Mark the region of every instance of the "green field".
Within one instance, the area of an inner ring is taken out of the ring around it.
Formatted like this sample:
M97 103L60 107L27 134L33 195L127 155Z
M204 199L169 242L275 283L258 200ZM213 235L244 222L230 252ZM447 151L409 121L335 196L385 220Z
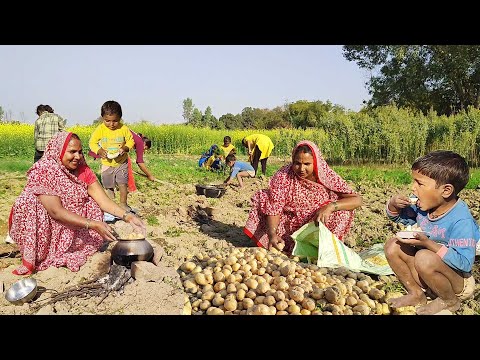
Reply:
M145 162L147 166L152 172L157 179L175 184L200 183L204 184L222 182L227 177L228 171L226 174L210 171L198 167L198 157L190 155L173 155L155 154L147 152L144 156ZM354 183L360 183L365 181L371 183L398 185L410 184L411 179L409 167L387 166L383 165L341 166L337 166L333 165L332 168L345 179ZM24 157L18 158L3 158L0 162L0 173L13 172L24 173L33 165L33 151L31 158ZM288 158L271 157L268 161L267 166L267 177L272 176L279 168L288 163ZM480 168L473 168L471 171L471 178L466 188L469 189L475 189L480 183ZM99 172L99 161L93 161L92 158L87 157L87 162L97 174ZM134 171L140 171L137 165L134 164ZM239 160L246 161L246 157L239 156Z

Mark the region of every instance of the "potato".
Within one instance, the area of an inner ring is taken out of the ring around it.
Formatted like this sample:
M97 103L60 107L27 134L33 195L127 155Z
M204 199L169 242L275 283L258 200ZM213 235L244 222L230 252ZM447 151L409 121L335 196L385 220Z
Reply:
M208 291L204 293L203 293L201 298L202 300L206 300L211 301L215 296L215 292L213 291Z
M313 311L315 309L316 305L314 301L315 300L313 300L309 298L305 298L302 302L301 304L303 309L305 309L309 311Z
M288 308L288 303L286 301L282 300L278 301L275 305L275 307L278 309L276 310L282 311ZM277 313L278 315L278 312Z
M236 294L236 298L238 301L242 301L245 297L246 293L244 289L239 289Z
M257 296L254 300L254 303L257 304L264 304L264 302L265 296L259 295L261 296Z
M287 309L287 311L291 314L300 314L300 310L301 310L299 306L295 304L296 305L289 305Z
M236 281L236 279L235 275L231 274L226 277L226 282L229 283L235 283Z
M263 302L265 304L268 306L271 306L275 304L276 302L276 300L274 296L270 295L268 296L266 296Z
M228 311L233 311L237 309L237 301L234 299L226 299L223 305L224 305L224 308Z
M222 315L225 313L222 310L216 307L211 307L207 309L206 314L209 315Z
M218 292L226 288L226 286L224 282L217 282L214 286L214 288L213 286L215 292Z
M369 292L368 293L369 297L375 300L378 300L384 297L385 296L385 292L376 288L371 288Z
M225 301L225 299L223 297L219 296L215 296L212 300L212 304L217 307L223 305Z
M191 272L196 266L196 264L190 261L188 262L186 262L181 265L181 269L187 272Z
M311 297L316 300L322 299L324 296L324 290L319 288L315 288L317 289L313 289L313 291L311 293Z
M258 285L256 289L257 294L262 294L262 295L266 293L270 288L269 284L265 282Z
M342 297L340 291L340 289L336 286L331 286L327 288L326 287L324 294L324 296L330 303L335 304L339 304Z
M207 300L203 300L200 304L199 308L202 310L206 310L211 306L211 302Z
M300 303L302 302L304 298L304 294L303 291L300 291L301 288L297 287L293 287L295 288L290 288L288 291L289 297L293 300L298 303Z
M348 296L346 299L346 303L347 305L352 307L356 306L358 302L356 298L353 296Z
M245 283L248 287L250 289L256 289L258 285L258 282L255 280L251 278L245 281Z
M227 293L235 293L236 295L237 289L236 287L235 284L231 283L229 284L228 284L226 289Z
M219 272L215 272L213 275L213 277L216 283L217 282L223 282L226 278L224 274L225 273Z
M254 301L252 299L248 298L244 298L242 301L242 304L244 309L248 309L254 306Z
M286 297L284 292L280 291L276 291L273 295L277 301L285 300Z
M356 305L356 306L352 308L353 313L357 313L361 315L369 315L370 313L370 307L367 305Z

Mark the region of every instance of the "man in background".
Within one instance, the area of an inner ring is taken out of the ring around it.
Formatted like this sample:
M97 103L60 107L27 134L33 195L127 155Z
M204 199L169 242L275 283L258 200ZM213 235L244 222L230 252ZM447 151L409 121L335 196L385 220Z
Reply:
M34 163L38 161L43 155L45 147L48 142L56 133L65 129L66 120L54 113L53 108L49 105L45 105L41 104L37 106L36 112L39 117L35 122L34 129L34 136L35 148Z

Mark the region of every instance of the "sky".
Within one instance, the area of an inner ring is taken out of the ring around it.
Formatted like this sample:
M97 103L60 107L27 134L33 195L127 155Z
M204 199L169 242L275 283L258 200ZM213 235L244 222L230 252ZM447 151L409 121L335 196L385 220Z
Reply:
M108 100L115 100L122 106L124 122L132 123L145 120L155 124L172 124L186 122L183 118L183 100L191 98L194 106L204 113L209 105L214 116L218 118L226 113L239 114L246 107L269 109L300 100L331 102L355 111L360 110L363 101L370 98L365 85L369 75L353 62L349 62L342 56L342 45L99 45L0 45L0 104L8 119L33 124L37 117L35 111L38 104L48 104L61 116L67 120L67 126L78 124L90 124L99 117L102 104Z

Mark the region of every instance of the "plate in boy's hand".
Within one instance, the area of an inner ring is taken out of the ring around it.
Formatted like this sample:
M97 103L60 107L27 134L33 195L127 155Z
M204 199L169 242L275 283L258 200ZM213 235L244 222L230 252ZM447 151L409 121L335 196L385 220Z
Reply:
M400 231L396 233L396 236L401 237L399 238L410 239L415 238L415 234L427 234L423 231L419 230L417 231Z
M107 153L107 158L109 159L113 159L119 156L120 155L119 152L114 152L116 153Z

